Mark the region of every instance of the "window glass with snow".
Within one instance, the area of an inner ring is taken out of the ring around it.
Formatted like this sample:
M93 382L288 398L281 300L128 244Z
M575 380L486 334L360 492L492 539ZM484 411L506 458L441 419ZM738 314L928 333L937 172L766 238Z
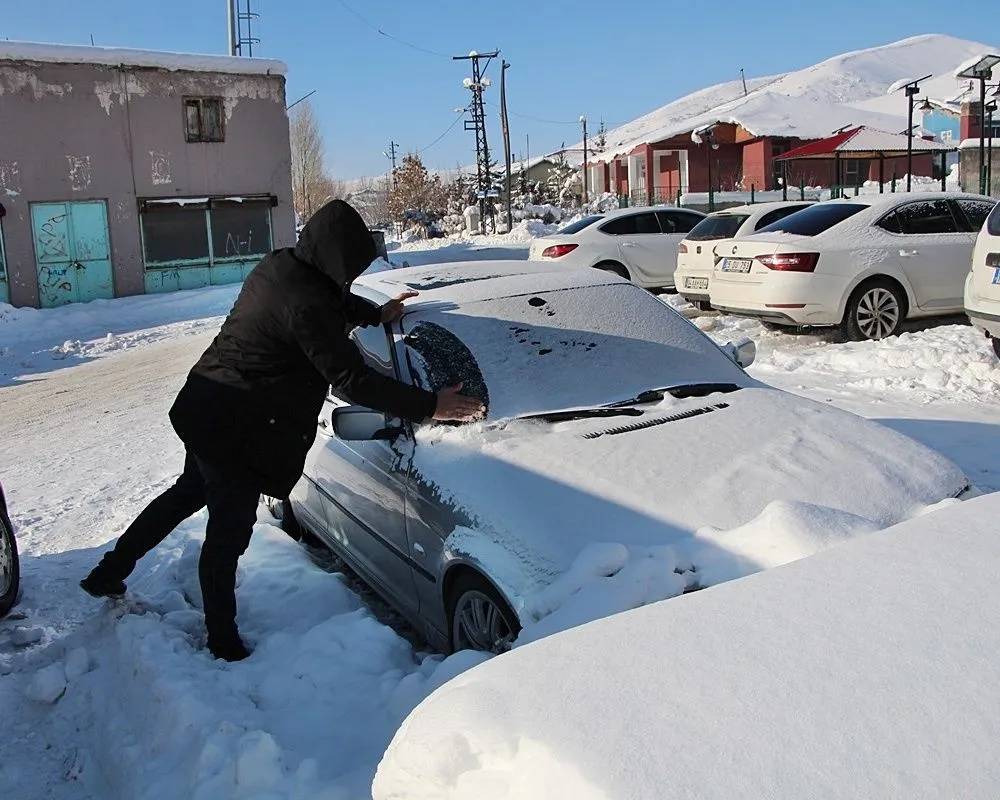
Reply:
M245 199L240 201L222 200L213 200L210 211L213 255L215 260L236 259L244 259L248 257L260 257L272 250L270 224L270 200L251 200Z
M958 231L957 225L948 202L944 200L930 200L908 203L897 208L895 214L899 224L901 232L905 235L912 235L953 233Z
M963 213L969 225L969 229L974 232L981 230L995 203L976 200L966 200L962 199L957 201L958 205Z
M708 241L731 238L735 237L742 224L748 219L748 215L734 214L713 214L701 220L689 233L686 238L692 241Z

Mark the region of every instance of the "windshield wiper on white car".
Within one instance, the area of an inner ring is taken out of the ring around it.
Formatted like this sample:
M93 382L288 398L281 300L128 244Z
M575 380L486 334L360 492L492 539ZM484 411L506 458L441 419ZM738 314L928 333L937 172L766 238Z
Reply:
M589 418L598 418L620 416L641 416L644 412L640 409L620 407L600 407L542 413L528 416L522 419L537 419L552 423Z
M742 387L735 384L727 383L695 383L661 389L651 389L643 391L633 398L610 404L607 408L615 408L631 406L639 404L658 402L664 399L665 394L669 394L673 397L679 399L694 397L702 397L717 393L730 393L738 390Z

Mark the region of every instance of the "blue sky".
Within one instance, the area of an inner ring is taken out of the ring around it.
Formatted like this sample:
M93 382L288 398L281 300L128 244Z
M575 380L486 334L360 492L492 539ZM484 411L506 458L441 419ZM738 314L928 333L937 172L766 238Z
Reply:
M406 151L425 148L442 134L457 115L452 110L468 103L468 91L460 86L468 65L445 56L500 48L512 67L508 72L513 150L521 156L528 134L533 155L579 139L578 116L586 113L594 130L602 117L610 123L628 120L694 89L739 76L741 66L750 77L803 67L840 52L881 44L918 33L946 33L967 39L990 39L993 0L897 0L893 2L845 0L837 4L778 2L617 2L513 0L507 3L476 4L458 0L250 0L261 15L256 31L262 41L253 53L288 62L288 102L316 88L313 103L324 131L329 171L341 178L386 171L383 153L391 137ZM175 0L153 3L136 0L0 0L0 38L88 44L92 33L96 44L194 52L226 52L225 0ZM473 136L459 123L422 155L429 167L446 168L475 160ZM497 115L499 64L488 70L496 82L488 95L491 139L499 143ZM378 34L359 15L377 28L438 54L424 52Z

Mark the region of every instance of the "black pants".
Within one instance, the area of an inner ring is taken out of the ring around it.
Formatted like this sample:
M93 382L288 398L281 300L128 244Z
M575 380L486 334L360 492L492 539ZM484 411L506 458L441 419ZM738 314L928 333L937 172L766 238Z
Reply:
M200 554L199 571L206 625L210 641L224 642L237 635L235 589L237 562L249 545L259 499L259 490L240 476L234 476L203 461L188 451L183 472L174 485L150 502L118 540L114 548L103 557L99 568L109 577L123 580L132 572L140 558L157 545L184 520L207 505L209 514L205 540Z

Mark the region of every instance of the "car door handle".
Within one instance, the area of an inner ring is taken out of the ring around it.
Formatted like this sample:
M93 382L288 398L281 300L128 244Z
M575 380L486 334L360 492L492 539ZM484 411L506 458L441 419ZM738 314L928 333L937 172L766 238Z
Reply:
M912 250L900 249L898 254L902 257L910 257L919 255L919 250Z
M637 245L633 243L629 242L623 242L621 243L622 247L636 247Z

